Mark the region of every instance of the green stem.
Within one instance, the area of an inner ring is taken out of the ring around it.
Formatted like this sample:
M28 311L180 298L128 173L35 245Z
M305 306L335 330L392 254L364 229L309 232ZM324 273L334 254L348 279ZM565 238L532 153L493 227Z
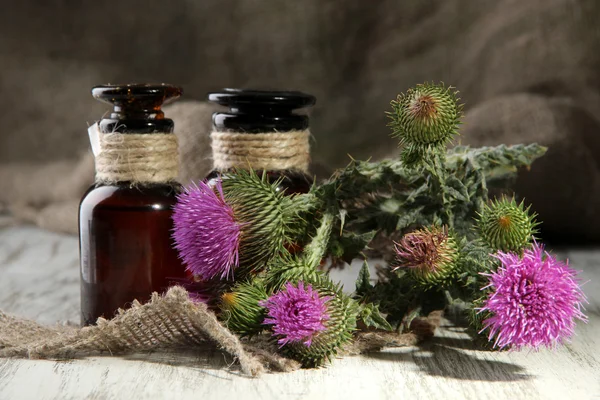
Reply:
M308 267L316 269L325 255L333 226L334 220L334 215L327 210L322 216L320 225L310 243L306 246L303 257Z

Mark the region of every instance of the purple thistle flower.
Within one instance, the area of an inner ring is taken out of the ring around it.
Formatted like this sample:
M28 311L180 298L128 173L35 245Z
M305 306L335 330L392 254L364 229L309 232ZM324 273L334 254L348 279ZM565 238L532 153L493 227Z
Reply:
M522 257L514 253L506 253L499 251L495 256L502 264L497 271L490 274L481 274L489 277L489 285L481 289L494 288L493 292L488 296L479 312L490 312L490 316L484 320L484 330L490 327L489 340L495 337L494 347L504 348L508 346L517 349L527 346L537 349L541 346L553 347L569 339L574 333L575 319L588 321L582 310L582 303L586 300L576 276L577 272L545 251L543 246L533 243L533 249L525 249Z
M305 285L301 280L296 287L288 281L284 289L273 295L268 299L258 304L268 309L268 316L262 323L266 325L273 325L273 330L275 334L281 337L277 342L282 346L288 343L303 342L308 348L312 344L312 340L316 334L326 330L325 321L329 320L326 304L330 296L320 297L317 291L309 284Z
M233 210L225 201L222 188L221 181L217 180L214 189L205 182L190 187L177 197L177 203L174 208L173 218L174 222L174 234L175 246L184 262L187 270L205 280L217 277L223 279L233 277L233 270L239 265L239 253L241 224L236 221Z

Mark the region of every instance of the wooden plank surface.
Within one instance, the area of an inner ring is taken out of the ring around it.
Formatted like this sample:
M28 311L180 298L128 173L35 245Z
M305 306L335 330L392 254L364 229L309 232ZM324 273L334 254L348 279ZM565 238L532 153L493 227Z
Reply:
M555 351L545 350L537 352L488 352L475 349L463 329L447 323L434 338L419 347L388 350L384 352L335 360L331 366L316 370L304 370L287 374L269 374L258 379L242 377L236 367L226 368L233 362L231 358L211 349L196 349L186 352L139 354L126 357L99 357L63 362L32 360L0 359L0 399L158 399L162 398L197 399L257 398L264 399L376 399L380 398L453 399L600 399L600 268L600 250L581 249L562 252L575 268L583 270L584 288L589 300L587 310L590 320L588 324L578 324L577 334L572 343ZM0 230L0 309L46 323L61 321L78 321L79 287L77 238L50 233L30 227L12 227ZM356 275L355 267L333 277L351 285Z

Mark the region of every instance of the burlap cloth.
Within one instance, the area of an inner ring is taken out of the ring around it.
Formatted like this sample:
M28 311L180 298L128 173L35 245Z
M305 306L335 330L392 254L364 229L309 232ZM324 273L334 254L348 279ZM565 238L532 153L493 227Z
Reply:
M163 296L154 293L151 300L145 304L134 301L130 309L122 310L111 320L99 319L97 325L81 328L66 325L44 326L32 321L11 316L0 311L0 357L17 357L35 359L69 359L105 353L116 355L173 348L190 349L210 342L235 357L244 373L251 376L259 376L267 368L273 371L291 372L301 366L295 361L276 355L276 343L266 335L242 341L219 322L213 312L204 304L192 302L184 288L174 286ZM418 318L411 323L411 332L403 334L384 332L364 332L356 334L356 339L342 351L341 355L354 355L379 350L385 347L415 346L421 339L431 337L440 323L441 316L440 312L433 312L428 317Z

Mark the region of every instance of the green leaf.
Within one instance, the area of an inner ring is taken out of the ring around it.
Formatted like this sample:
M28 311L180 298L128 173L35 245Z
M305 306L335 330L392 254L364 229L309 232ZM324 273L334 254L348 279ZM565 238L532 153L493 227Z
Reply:
M373 303L367 303L362 305L361 303L358 316L361 321L368 327L372 327L378 329L389 331L393 331L393 328L379 310L379 306Z
M416 223L421 215L424 208L423 206L419 206L413 209L412 209L407 212L403 213L398 220L396 226L396 231L401 231L405 229L411 225Z
M357 296L363 297L369 294L373 288L373 286L370 281L370 274L368 265L366 259L362 266L356 281L356 288L355 292Z
M329 254L336 258L340 259L349 264L362 253L367 246L373 239L377 231L370 231L363 233L358 233L345 230L342 236L332 236L329 246Z

